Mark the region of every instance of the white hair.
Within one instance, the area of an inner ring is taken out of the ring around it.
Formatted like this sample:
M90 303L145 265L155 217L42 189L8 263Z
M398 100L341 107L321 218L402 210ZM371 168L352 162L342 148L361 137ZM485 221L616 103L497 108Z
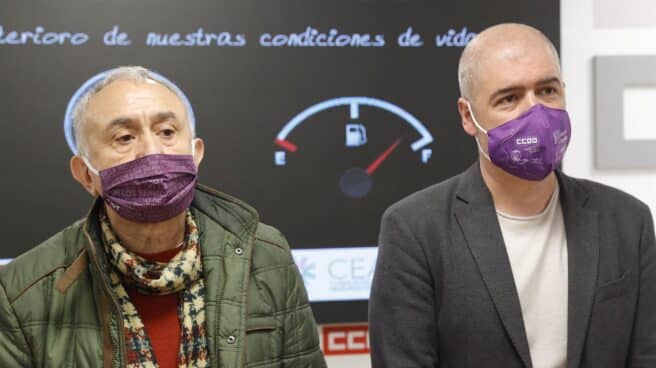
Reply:
M72 126L78 155L88 157L88 144L83 127L85 120L86 111L91 98L112 82L119 80L142 83L150 81L156 82L165 87L175 94L184 103L187 114L187 119L191 129L192 137L196 137L195 130L195 126L193 113L186 97L173 83L145 68L140 66L122 66L108 71L102 80L91 87L78 99L73 107L72 114Z
M471 91L471 82L474 68L478 58L474 57L475 52L467 47L465 47L459 61L458 68L458 78L459 88L461 96L469 100Z

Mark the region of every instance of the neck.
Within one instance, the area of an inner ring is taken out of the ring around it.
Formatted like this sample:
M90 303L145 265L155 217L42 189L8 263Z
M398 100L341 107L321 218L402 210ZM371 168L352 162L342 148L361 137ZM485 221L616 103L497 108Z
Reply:
M557 179L555 173L551 173L544 179L540 181L531 181L519 178L508 173L493 164L482 155L479 159L481 171L483 179L491 194L494 203L495 209L509 215L524 217L536 215L544 211L552 196L557 184Z
M121 242L122 246L129 250L138 253L145 254L160 253L175 248L183 242L185 234L186 226L185 220L186 216L186 211L168 220L156 223L144 223L134 222L121 217L109 206L105 205L107 215L112 228Z

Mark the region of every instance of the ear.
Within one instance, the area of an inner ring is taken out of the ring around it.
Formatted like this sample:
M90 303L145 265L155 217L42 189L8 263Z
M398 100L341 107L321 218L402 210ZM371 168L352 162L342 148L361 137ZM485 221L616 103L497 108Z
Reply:
M195 151L194 158L195 163L197 168L199 167L202 160L204 156L204 141L200 138L195 138L192 143L194 146Z
M469 105L464 97L460 97L457 103L458 109L461 119L462 126L464 131L469 135L473 137L478 134L478 130L474 124L471 112Z
M84 187L91 195L95 197L100 194L96 187L94 180L94 174L92 174L82 158L76 155L71 158L70 163L70 167L71 173L74 179Z

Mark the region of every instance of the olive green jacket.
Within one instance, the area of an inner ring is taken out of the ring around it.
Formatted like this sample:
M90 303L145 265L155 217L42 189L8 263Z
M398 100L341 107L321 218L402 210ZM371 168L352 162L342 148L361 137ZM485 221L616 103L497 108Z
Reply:
M260 222L254 209L236 199L199 185L191 209L199 228L206 292L205 299L209 355L212 367L326 367L320 350L317 329L302 280L292 258L288 244L280 232ZM124 338L117 300L108 283L105 254L101 251L98 212L103 203L98 200L86 218L70 226L0 269L0 367L126 367Z

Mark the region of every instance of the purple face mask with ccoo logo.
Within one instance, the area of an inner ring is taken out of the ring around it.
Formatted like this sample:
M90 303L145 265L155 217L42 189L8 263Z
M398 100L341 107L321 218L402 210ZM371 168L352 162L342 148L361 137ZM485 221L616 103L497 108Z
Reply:
M477 138L478 149L494 164L512 175L528 180L538 181L543 179L559 167L570 141L571 131L570 120L566 110L551 108L537 103L518 117L488 131L482 128L475 118L470 104L469 108L475 125L488 136L488 149L489 155L483 151Z
M135 222L152 223L164 221L170 219L186 210L190 205L194 195L194 189L197 178L197 169L192 155L151 154L98 172L84 159L91 171L100 176L102 188L102 197L121 217Z

